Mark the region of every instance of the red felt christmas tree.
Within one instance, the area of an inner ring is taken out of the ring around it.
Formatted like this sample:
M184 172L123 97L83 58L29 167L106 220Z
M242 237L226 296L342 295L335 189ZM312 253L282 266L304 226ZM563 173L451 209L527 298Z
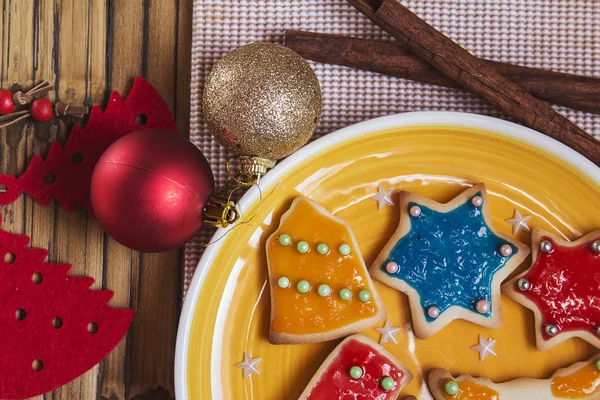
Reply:
M114 296L111 291L104 290L98 291L89 289L95 280L90 277L76 277L67 275L70 265L43 262L49 252L42 249L27 248L30 239L26 236L12 234L0 229L0 323L0 399L19 399L35 396L52 390L74 379L101 361L122 339L132 322L133 310L111 308L106 303Z
M158 93L146 80L137 77L129 96L124 101L118 92L112 92L104 114L98 106L92 109L90 118L84 129L77 123L73 128L64 149L58 142L54 142L45 161L38 155L34 155L26 172L18 179L10 175L0 175L0 187L5 186L4 191L0 190L0 205L7 205L15 201L21 193L27 193L44 205L49 205L51 197L55 199L69 212L77 202L93 215L90 197L90 183L95 165L105 150L118 139L129 133L145 129L156 129L177 132L175 123L166 104Z

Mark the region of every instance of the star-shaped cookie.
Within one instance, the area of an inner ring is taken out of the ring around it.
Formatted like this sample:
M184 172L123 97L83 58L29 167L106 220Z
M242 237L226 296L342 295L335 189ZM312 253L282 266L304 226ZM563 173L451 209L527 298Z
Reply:
M532 232L532 266L523 273L502 285L502 292L535 313L536 346L540 351L544 351L572 337L579 337L600 349L600 230L594 231L571 243L539 228L534 228Z
M510 273L514 271L530 252L529 247L494 229L491 222L485 185L479 184L463 192L448 203L442 204L425 197L406 192L400 193L400 206L401 218L398 228L370 268L370 274L375 278L408 295L415 335L422 339L429 337L455 319L464 319L485 327L496 328L501 325L500 304L500 284Z

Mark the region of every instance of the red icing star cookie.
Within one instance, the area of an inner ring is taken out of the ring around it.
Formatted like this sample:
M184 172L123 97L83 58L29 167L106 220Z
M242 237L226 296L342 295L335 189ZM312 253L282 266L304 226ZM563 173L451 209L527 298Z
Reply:
M396 399L401 390L412 380L412 373L380 345L364 335L357 334L347 338L337 346L324 362L309 383L299 400L391 400Z
M544 351L572 337L579 337L600 349L600 230L594 231L573 242L569 242L538 228L534 228L532 235L532 266L522 274L507 282L502 287L503 293L533 311L535 315L536 344L539 350Z

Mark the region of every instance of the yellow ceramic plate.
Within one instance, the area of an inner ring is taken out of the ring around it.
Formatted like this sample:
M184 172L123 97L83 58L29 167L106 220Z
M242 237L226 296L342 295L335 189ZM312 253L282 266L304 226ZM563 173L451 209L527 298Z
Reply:
M178 400L220 399L293 400L298 397L318 367L339 341L308 345L271 345L268 341L270 303L264 245L266 239L277 227L280 217L296 196L307 196L351 224L367 266L371 263L395 229L399 219L398 207L386 207L380 211L371 196L377 192L378 184L398 190L408 190L445 202L475 182L484 182L488 189L494 226L511 235L511 226L505 222L517 207L523 214L532 215L529 226L539 226L571 240L600 226L600 170L586 159L557 142L522 126L495 119L467 114L427 112L391 116L361 123L338 131L314 142L279 164L261 181L262 201L256 188L249 190L239 204L249 222L216 233L217 242L209 247L199 264L184 305L178 334L176 364L176 396ZM376 281L393 325L403 327L397 344L387 343L383 346L409 367L415 378L401 396L412 394L421 399L430 398L423 378L430 369L440 366L452 372L486 376L496 381L522 377L548 377L554 370L590 356L595 349L576 338L543 353L535 349L532 313L506 297L502 298L503 327L492 331L464 321L455 321L428 340L415 339L406 328L410 322L406 296ZM497 339L497 357L490 356L480 363L477 352L469 349L477 343L479 334ZM242 361L245 353L262 359L258 365L261 374L244 379L242 371L234 365ZM529 232L519 232L517 238L529 244ZM373 328L363 332L378 341L379 335Z

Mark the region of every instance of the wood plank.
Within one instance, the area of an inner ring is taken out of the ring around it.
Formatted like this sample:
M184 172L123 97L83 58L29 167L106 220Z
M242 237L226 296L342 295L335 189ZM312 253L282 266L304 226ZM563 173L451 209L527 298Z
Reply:
M130 396L145 394L155 397L165 390L174 396L174 385L173 370L179 301L181 294L179 281L180 273L178 267L181 263L180 251L159 254L145 254L141 255L142 265L138 277L139 286L136 291L138 295L137 318L139 323L133 332L131 352L132 370ZM176 106L177 42L178 29L175 22L178 17L176 0L150 1L144 11L146 40L148 45L144 55L142 70L146 77L159 92L173 113ZM153 369L143 368L144 365L154 365ZM170 24L164 23L171 20Z
M107 33L108 38L107 51L111 56L108 61L106 80L110 90L118 90L123 96L129 92L135 76L140 74L142 69L142 52L144 44L142 32L144 28L144 7L141 1L116 1L110 3L108 20L110 29ZM105 235L106 239L104 261L105 285L116 293L110 304L118 307L129 306L137 307L138 274L140 263L139 254L127 249ZM109 355L103 363L104 376L100 384L99 395L111 399L126 399L130 397L128 386L131 382L131 373L133 361L130 357L131 341L135 338L141 322L137 314L126 338Z
M84 104L88 98L89 64L92 57L92 43L105 42L106 28L95 37L91 36L90 26L91 4L80 0L61 0L55 12L55 22L60 29L55 31L54 65L57 69L57 77L55 85L56 100L70 104ZM53 260L72 264L71 275L87 275L97 279L91 289L99 289L103 287L103 269L102 259L103 233L97 222L79 206L72 212L68 212L58 205L56 215L51 223L54 227L54 246L55 250L52 254ZM79 378L55 391L54 399L72 399L74 395L84 398L97 398L99 366L97 365ZM58 136L65 143L73 121L59 123ZM94 61L104 65L104 57ZM34 214L36 225L39 219L38 214ZM100 21L105 13L98 13ZM102 50L103 45L94 45Z
M175 115L179 133L189 138L190 110L191 60L191 45L193 6L193 0L178 0L178 13L176 23L178 28L177 35L177 55L176 74L177 78L176 85L176 94Z
M41 81L47 80L54 85L56 81L56 65L53 58L53 53L55 49L55 18L56 6L47 2L33 2L33 19L34 37L33 50L32 79L24 89L28 89ZM43 206L28 196L22 196L25 204L25 212L22 217L26 224L26 234L30 236L32 240L31 246L49 249L48 261L60 261L57 244L55 240L55 222L57 206L54 202L48 207ZM33 135L28 136L26 151L28 164L34 154L45 156L53 142L58 139L60 129L65 129L55 120L48 123L37 123L33 120L28 124ZM49 93L49 97L54 100L54 93Z

